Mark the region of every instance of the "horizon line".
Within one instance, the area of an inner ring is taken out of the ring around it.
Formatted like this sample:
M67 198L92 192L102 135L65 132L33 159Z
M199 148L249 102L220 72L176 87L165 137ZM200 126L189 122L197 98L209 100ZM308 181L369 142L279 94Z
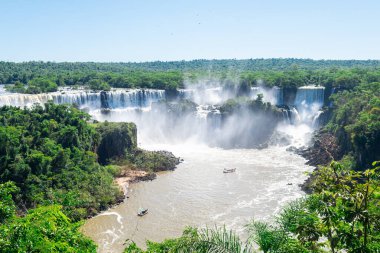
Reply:
M151 63L155 63L159 62L163 63L182 62L205 61L224 61L228 60L232 61L267 60L298 60L321 61L359 61L357 62L364 61L376 61L380 62L380 59L326 59L304 58L280 57L271 57L267 58L211 58L208 59L204 58L197 58L189 60L158 60L136 61L90 61L92 60L86 61L66 61L44 60L32 60L18 61L0 60L0 63L14 63L19 64L36 62L34 63L58 63L56 64L65 63L95 63L110 64L121 63L134 64Z

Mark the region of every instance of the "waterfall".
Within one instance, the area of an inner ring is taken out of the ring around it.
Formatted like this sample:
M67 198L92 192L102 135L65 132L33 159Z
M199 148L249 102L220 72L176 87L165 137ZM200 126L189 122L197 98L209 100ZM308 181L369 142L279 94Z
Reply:
M219 104L231 98L235 97L234 93L224 89L224 88L219 86L219 87L198 88L184 89L180 89L179 92L179 98L182 99L188 99L198 104L205 105L212 105Z
M316 115L313 117L312 126L314 128L318 128L320 124L319 119L319 118L323 112L324 111L319 110L321 111L318 111Z
M292 120L291 122L291 116L290 111L286 109L282 109L282 111L283 117L285 121L287 124L291 124Z
M291 116L290 117L290 121L292 124L296 124L300 123L302 119L301 118L299 113L295 107L292 107L289 112Z
M321 105L322 107L324 100L324 92L325 88L324 87L312 86L302 86L304 87L299 87L297 90L296 97L294 103L294 104L297 108L299 106L303 103L305 103L309 105L316 103Z
M315 122L320 114L320 111L323 105L324 101L324 87L310 86L305 86L297 89L296 97L295 98L294 105L298 112L300 117L300 122L310 125L312 127L314 127L313 122Z
M193 97L194 89L179 89L178 92L178 98L181 99L191 99Z
M113 109L117 108L136 107L147 107L151 105L151 103L156 102L165 98L165 90L137 89L114 89L110 91L94 92L86 90L62 90L57 92L37 94L21 94L15 93L0 95L0 106L5 105L9 105L21 107L27 106L28 107L36 103L39 104L43 104L50 100L58 104L75 104L81 108L88 107L92 109L109 108Z
M288 141L288 145L299 148L307 146L311 138L313 132L318 126L319 118L324 101L324 87L309 86L305 86L297 89L295 93L294 102L288 99L289 104L284 106L289 109L287 110L290 115L290 125L288 120L284 120L284 124L279 125L277 128L277 139L281 139L278 136L285 136Z
M6 95L7 93L6 89L5 91L5 86L1 84L0 85L0 97L2 95Z
M142 107L146 107L150 106L154 102L156 102L165 99L165 90L148 90L136 89L134 90L117 90L110 92L103 92L104 94L103 102L105 105L104 107L113 109L120 108L134 107L137 108Z
M252 99L256 99L258 94L262 94L263 96L263 101L265 102L269 102L274 105L283 105L283 89L278 87L269 88L259 87L251 87L251 92L250 96Z

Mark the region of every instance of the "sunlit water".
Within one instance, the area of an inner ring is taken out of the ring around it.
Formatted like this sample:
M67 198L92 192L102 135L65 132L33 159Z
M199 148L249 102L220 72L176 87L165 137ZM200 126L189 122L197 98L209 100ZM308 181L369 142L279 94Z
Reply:
M238 149L226 150L185 143L181 145L149 145L144 147L152 150L165 149L184 159L175 171L159 174L156 180L134 184L130 186L129 197L125 202L87 221L82 230L99 245L99 252L121 252L126 245L122 244L128 239L135 241L139 246L144 246L146 240L161 241L166 238L179 236L186 226L206 227L223 226L233 229L244 238L247 236L243 228L252 218L259 219L269 219L274 214L286 203L303 195L298 185L303 182L306 176L303 172L310 171L311 167L305 165L305 159L292 153L285 151L285 148L273 147L263 150L245 149ZM143 217L136 216L139 207L149 208L149 213ZM223 168L237 168L236 173L222 174Z

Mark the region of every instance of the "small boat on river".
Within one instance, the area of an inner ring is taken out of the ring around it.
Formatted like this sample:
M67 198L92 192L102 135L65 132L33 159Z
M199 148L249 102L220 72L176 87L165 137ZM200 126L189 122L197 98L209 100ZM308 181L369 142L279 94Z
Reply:
M147 214L148 213L148 209L142 208L141 207L138 211L137 215L139 216L143 216Z
M224 168L223 173L232 173L236 171L236 168L231 168L233 169L225 169Z

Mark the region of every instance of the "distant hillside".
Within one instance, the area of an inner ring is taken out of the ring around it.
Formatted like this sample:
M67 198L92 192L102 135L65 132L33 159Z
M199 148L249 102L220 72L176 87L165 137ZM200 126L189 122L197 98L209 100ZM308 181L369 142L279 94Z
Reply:
M48 62L26 62L22 63L4 62L0 62L0 74L11 72L31 71L39 73L57 72L86 71L115 72L121 72L133 70L160 71L216 71L231 70L250 71L273 70L287 70L296 66L301 69L313 70L317 69L334 67L345 68L365 67L366 68L380 68L380 60L314 60L310 59L280 58L272 59L252 59L238 60L234 59L214 60L206 60L202 59L189 61L170 61L166 62L160 61L136 63L129 62L123 63L106 63L84 62L64 62L60 63Z
M112 87L119 88L150 88L174 91L185 86L185 80L195 84L200 80L210 80L215 79L220 80L223 84L238 84L246 86L256 86L260 83L268 86L289 87L297 87L305 85L319 85L333 87L353 87L362 81L371 82L380 82L380 60L319 60L287 58L287 59L204 60L161 62L125 63L66 62L59 63L49 62L26 62L22 63L0 62L0 84L15 84L11 86L7 86L7 90L13 92L38 94L36 93L55 91L60 86L85 86L93 90L108 90Z

